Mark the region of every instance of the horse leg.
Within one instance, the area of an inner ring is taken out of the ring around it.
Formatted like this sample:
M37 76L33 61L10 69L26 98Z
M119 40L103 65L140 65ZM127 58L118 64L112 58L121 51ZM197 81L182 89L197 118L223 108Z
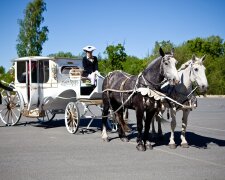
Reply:
M152 121L155 114L155 111L146 110L146 116L145 127L143 140L144 142L144 146L150 149L153 149L151 144L149 140L149 135L150 125Z
M108 117L107 117L109 113L109 109L110 107L109 103L106 96L105 98L103 93L103 104L102 119L102 137L103 141L108 142L109 142L109 138L107 134L107 125L106 127Z
M124 117L123 118L126 123L128 123L128 110L127 107L124 111Z
M169 146L171 149L175 149L176 147L176 145L174 139L174 133L176 125L176 108L170 108L170 112L172 120L171 123L171 134L170 139Z
M126 136L125 132L126 130L126 126L127 126L124 120L123 119L123 110L120 110L120 111L116 113L116 116L118 123L119 121L118 126L118 132L119 138L122 140L120 141L127 142L129 141L127 137Z
M136 147L138 151L145 151L146 149L146 148L143 143L142 138L142 133L143 125L142 121L143 121L144 110L140 109L142 108L137 108L136 111L137 127L138 134L137 135L137 140L136 138L137 145Z
M152 120L152 124L151 122L152 128L152 135L151 136L152 140L155 140L157 136L156 137L155 124L154 122L158 120L155 119L157 119L157 115L155 115Z
M189 112L190 114L190 110L186 110L188 109L184 110L183 111L182 126L181 138L180 136L181 139L181 147L186 148L190 147L189 146L186 140L185 134L186 134L187 123Z
M156 120L158 124L158 139L161 141L163 140L162 127L161 127L161 117L162 117L162 114L160 110L159 114L156 115ZM159 116L159 115L161 115ZM161 116L161 117L160 116Z

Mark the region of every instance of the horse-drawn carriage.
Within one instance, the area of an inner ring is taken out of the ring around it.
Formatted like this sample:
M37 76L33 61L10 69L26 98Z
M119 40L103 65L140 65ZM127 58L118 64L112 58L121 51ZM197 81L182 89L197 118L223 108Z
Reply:
M147 143L150 126L151 121L155 114L164 109L165 100L173 103L176 111L176 105L189 112L196 105L191 102L189 97L196 89L192 90L192 83L196 82L198 87L205 91L208 85L205 73L205 68L203 65L204 57L200 59L193 58L184 65L186 75L182 73L182 81L178 84L180 78L176 66L176 61L173 51L165 54L161 48L159 48L160 56L151 62L150 62L146 69L137 76L129 75L121 71L110 72L105 78L98 76L95 86L91 85L88 79L82 76L82 63L80 59L75 60L58 58L42 57L27 57L15 59L15 81L13 85L14 92L6 91L2 91L3 101L3 108L0 112L0 119L7 125L13 125L17 123L22 115L30 117L36 117L40 120L45 121L49 121L53 119L56 114L65 113L65 124L69 133L73 133L77 132L79 125L80 117L85 117L87 111L91 112L91 120L88 127L96 116L90 111L89 106L92 105L99 106L103 104L103 116L98 116L102 118L102 138L105 142L109 140L106 130L106 121L110 125L114 125L113 121L108 118L115 114L118 124L118 134L122 141L128 141L125 132L127 128L123 115L125 109L134 109L136 113L138 135L137 136L137 149L141 151L146 150L146 147L153 148ZM185 93L185 101L179 102L179 99L173 99L160 92L161 86L165 83L165 79L170 84L175 85L179 91L177 95L181 95ZM184 130L181 137L183 146L187 147L187 143L185 139L185 134L186 124ZM84 111L80 116L78 105L79 103L84 106ZM145 129L142 137L144 111L146 115L145 122ZM186 114L184 119L186 123L188 114ZM110 116L109 111L113 112ZM169 108L174 109L171 105Z
M34 117L41 121L49 121L53 119L56 114L65 114L65 124L69 133L75 133L78 129L81 116L82 117L87 117L86 115L89 110L89 106L93 105L100 107L102 103L102 88L103 78L99 76L96 77L96 84L93 86L87 78L82 76L83 69L82 68L82 59L72 59L36 56L34 57L27 57L19 58L14 60L15 80L13 84L10 84L14 90L12 92L4 90L1 92L2 98L2 104L0 110L0 118L3 123L7 125L15 125L20 119L22 115L28 117ZM78 105L78 103L84 106L84 112L80 116ZM96 117L93 113L88 117L92 118L91 123Z

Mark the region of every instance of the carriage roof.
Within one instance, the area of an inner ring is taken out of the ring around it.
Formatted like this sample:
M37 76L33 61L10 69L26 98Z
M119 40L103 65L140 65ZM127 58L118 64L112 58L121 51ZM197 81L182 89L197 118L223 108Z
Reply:
M21 60L23 61L30 60L30 59L38 61L39 60L51 60L55 61L53 60L59 60L59 59L63 60L61 59L68 60L82 60L82 57L74 58L60 57L54 57L40 56L28 56L26 57L22 57L14 59L13 61L21 61Z
M35 61L50 60L54 62L60 66L74 66L74 65L78 67L82 67L82 57L75 58L59 57L55 57L39 56L26 56L28 57L23 57L14 59L13 62L28 61L30 60Z
M52 59L50 60L56 59L54 57L50 57L38 56L26 56L28 57L23 57L14 59L13 61L26 61L31 59L34 60L38 60L36 61L41 60L45 60Z

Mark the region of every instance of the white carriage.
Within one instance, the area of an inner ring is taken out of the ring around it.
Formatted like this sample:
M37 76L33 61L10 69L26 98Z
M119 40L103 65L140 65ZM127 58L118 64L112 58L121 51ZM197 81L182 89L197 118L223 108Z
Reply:
M33 117L37 118L41 121L49 121L53 119L56 114L65 114L65 124L69 133L76 133L79 127L80 117L85 117L90 105L95 105L100 107L102 103L102 88L103 78L98 76L96 78L96 86L91 85L89 80L85 77L82 77L82 59L72 59L36 56L34 57L27 57L19 58L14 60L15 76L15 81L11 86L15 87L13 92L2 90L2 103L0 113L0 118L3 123L7 125L15 125L20 120L21 116ZM78 103L81 103L84 107L84 112L80 115L78 107ZM94 118L98 118L93 113L90 115L92 123Z

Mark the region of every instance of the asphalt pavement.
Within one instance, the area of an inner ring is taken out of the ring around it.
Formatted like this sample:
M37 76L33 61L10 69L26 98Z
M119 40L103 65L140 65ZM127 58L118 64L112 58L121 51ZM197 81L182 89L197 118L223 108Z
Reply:
M87 125L89 121L88 119L82 119L80 128L77 134L69 134L65 127L63 115L56 115L55 119L50 123L46 124L41 124L35 119L22 117L18 125L11 127L6 127L0 121L0 180L42 180L46 179L51 180L88 180L113 180L117 179L130 180L143 180L147 179L166 180L184 180L189 179L204 180L225 179L225 98L198 98L198 107L190 113L187 131L187 137L190 147L185 149L179 146L175 149L168 148L170 125L169 120L164 122L162 126L164 135L164 141L160 143L155 143L153 149L142 152L137 151L136 146L135 116L133 111L130 111L129 118L129 122L134 131L129 136L131 141L127 143L121 142L116 133L109 132L112 141L108 142L102 142L100 128L101 120L96 120L92 123L90 132L81 131L81 129ZM177 113L177 126L175 136L176 142L180 144L181 116L181 112Z

